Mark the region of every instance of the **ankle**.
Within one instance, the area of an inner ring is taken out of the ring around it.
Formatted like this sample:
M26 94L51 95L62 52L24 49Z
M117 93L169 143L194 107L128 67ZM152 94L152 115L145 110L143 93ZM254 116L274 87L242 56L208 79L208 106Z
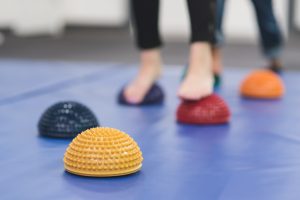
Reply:
M197 42L192 44L191 43L190 51L189 66L188 71L188 75L191 74L200 74L204 72L211 73L212 69L212 56L211 47L209 43L203 42Z
M141 51L140 56L140 62L142 67L149 68L154 68L152 67L160 68L161 64L161 57L160 50L158 49L147 49L149 50L145 50Z
M218 75L221 74L223 69L222 68L222 58L221 49L217 47L213 47L212 50L212 69L213 73Z
M280 59L271 59L269 62L269 66L276 68L282 68L282 63Z

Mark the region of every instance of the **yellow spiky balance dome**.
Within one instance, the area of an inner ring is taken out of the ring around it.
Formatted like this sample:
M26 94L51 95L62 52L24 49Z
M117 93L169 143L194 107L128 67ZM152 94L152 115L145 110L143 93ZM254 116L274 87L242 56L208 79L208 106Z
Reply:
M139 147L135 141L127 134L117 129L105 127L96 127L84 131L75 138L73 140L68 147L64 156L64 164L66 171L77 175L95 177L106 177L128 175L136 172L140 170L142 166L143 157Z

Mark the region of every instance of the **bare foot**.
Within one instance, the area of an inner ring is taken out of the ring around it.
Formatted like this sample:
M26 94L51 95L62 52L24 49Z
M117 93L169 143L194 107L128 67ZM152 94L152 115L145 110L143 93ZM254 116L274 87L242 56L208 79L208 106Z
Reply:
M157 49L153 49L149 50L145 50L141 52L140 57L140 62L141 62L139 71L137 75L126 87L124 91L124 95L127 101L132 104L137 104L141 102L151 87L158 78L160 76L161 70L161 62L160 51Z
M216 74L220 75L222 72L222 57L220 48L216 47L213 47L212 50L212 69L214 74Z
M183 99L188 100L197 100L209 95L213 93L213 89L212 62L211 47L209 43L203 42L196 42L191 45L189 63L189 67L187 71L187 74L181 84L178 92L178 96Z

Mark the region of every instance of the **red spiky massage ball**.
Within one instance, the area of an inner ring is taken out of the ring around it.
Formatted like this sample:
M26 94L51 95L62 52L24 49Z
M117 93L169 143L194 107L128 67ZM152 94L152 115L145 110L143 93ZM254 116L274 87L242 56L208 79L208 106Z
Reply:
M209 124L219 124L226 123L229 121L230 117L230 111L228 106L224 100L216 94L211 95L196 101L188 101L186 100L182 101L177 110L177 121L181 123L194 124L204 124L202 125Z

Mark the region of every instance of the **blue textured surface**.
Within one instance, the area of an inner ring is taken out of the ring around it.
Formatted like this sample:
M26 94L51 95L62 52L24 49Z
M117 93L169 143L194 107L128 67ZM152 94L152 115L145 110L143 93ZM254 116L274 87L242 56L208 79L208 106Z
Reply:
M175 111L179 102L175 94L182 70L178 68L168 68L160 83L166 92L166 100L163 105L137 108L118 105L116 98L119 90L135 72L134 68L117 68L94 64L89 64L91 68L80 68L81 64L70 63L61 65L59 70L69 72L67 77L61 76L52 67L55 63L42 63L40 71L32 70L32 66L37 62L21 61L15 62L11 61L1 66L0 79L2 83L0 87L0 119L1 123L0 156L0 199L42 199L46 200L59 199L112 199L116 200L165 199L243 200L300 200L300 194L300 122L299 102L300 98L299 73L287 73L283 75L287 88L287 93L284 99L276 101L257 101L241 99L238 95L238 87L240 80L249 72L227 69L220 93L228 103L232 111L232 120L229 125L204 127L181 125L175 123ZM82 102L94 111L102 125L118 128L130 134L139 144L145 158L141 172L131 176L116 178L88 178L75 176L64 172L62 157L70 140L52 139L38 137L37 124L39 117L49 105L61 100L72 100ZM9 79L8 76L13 77L18 71L18 79ZM64 84L71 79L71 83ZM74 67L75 71L69 70Z

